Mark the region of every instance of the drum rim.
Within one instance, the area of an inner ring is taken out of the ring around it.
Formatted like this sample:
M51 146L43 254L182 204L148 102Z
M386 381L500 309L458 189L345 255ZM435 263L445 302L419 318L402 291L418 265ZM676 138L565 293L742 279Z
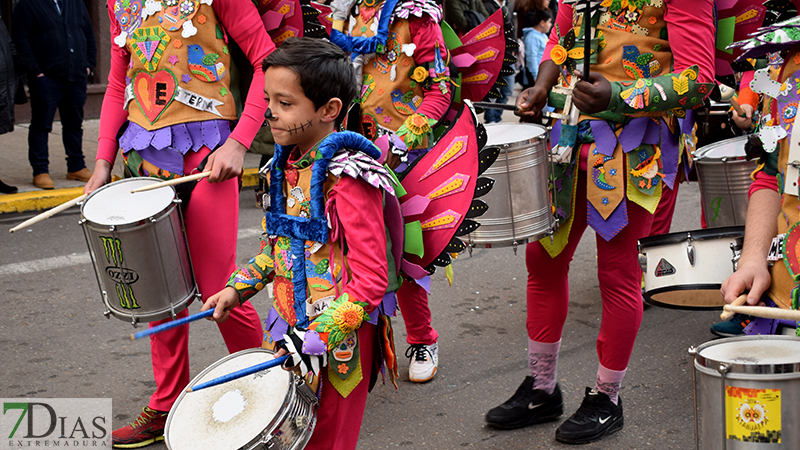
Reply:
M797 362L793 363L777 364L748 364L725 362L715 360L702 355L703 350L712 346L741 341L773 340L774 341L780 340L800 342L800 338L792 336L782 335L755 335L753 336L739 336L712 340L704 343L694 349L696 353L694 359L694 363L697 367L712 370L717 373L720 366L723 364L728 368L726 374L747 374L762 375L783 374L800 373L800 356Z
M172 448L169 444L169 429L175 412L183 399L187 394L186 388L196 385L200 379L213 369L224 363L241 355L253 353L265 353L273 356L275 352L261 347L256 347L243 350L227 355L208 366L193 378L175 401L169 412L164 429L164 442L168 448ZM264 436L269 434L275 429L287 412L287 406L292 400L293 396L287 395L293 392L292 386L294 385L292 372L284 372L281 367L274 368L280 370L289 377L288 389L284 396L283 403L279 409L278 414L269 421L261 431L240 448L250 448L254 444L263 440ZM292 395L299 395L295 391Z
M668 292L695 290L718 290L722 287L720 283L710 283L706 284L691 284L677 285L661 287L645 291L645 302L650 305L662 308L682 310L694 310L698 311L709 310L718 310L725 304L720 298L721 304L714 306L688 307L684 305L678 305L660 302L657 300L652 299L652 296Z
M503 152L513 151L522 148L526 148L540 140L548 140L550 129L542 125L529 123L504 123L483 124L487 132L487 140L486 147L497 147ZM541 129L543 132L527 139L505 143L489 143L488 138L488 129L499 126L499 125L520 127L518 126Z
M667 234L643 237L638 240L640 251L650 247L662 245L676 244L684 242L688 240L689 233L693 241L704 240L723 237L734 237L739 238L744 237L744 231L745 227L741 225L730 226L675 232Z
M715 162L723 162L723 158L715 158L704 156L705 153L716 148L732 143L735 141L747 141L749 135L745 135L741 136L737 136L712 143L699 148L692 152L692 155L694 162L700 162L704 163ZM724 157L724 159L737 161L742 160L746 160L746 155L739 156L732 156Z
M128 177L104 185L95 190L80 202L80 210L81 216L85 223L90 223L94 226L107 228L112 226L118 229L122 229L133 226L133 227L140 226L142 221L148 220L152 218L160 218L169 213L174 209L177 192L173 186L164 186L159 189L169 188L172 192L173 201L170 202L171 207L164 208L155 214L146 218L131 222L120 224L105 224L94 221L85 215L84 208L89 201L100 192L108 189L112 186L117 186L131 181L150 180L162 183L165 181L154 177Z

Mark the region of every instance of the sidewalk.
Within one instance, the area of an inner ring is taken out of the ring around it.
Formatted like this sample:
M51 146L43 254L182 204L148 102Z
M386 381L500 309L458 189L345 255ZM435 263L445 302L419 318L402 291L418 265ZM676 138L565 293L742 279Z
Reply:
M54 122L53 129L49 137L49 145L50 175L54 182L56 189L48 190L39 189L32 184L32 170L28 161L27 148L28 129L29 123L17 124L13 132L0 135L0 180L19 189L18 193L8 195L0 194L0 213L6 213L36 211L51 208L81 195L85 183L66 180L66 164L60 122ZM99 120L85 120L84 124L83 149L87 167L92 170L96 156ZM257 170L261 156L247 152L244 165L243 187L251 187L257 184ZM118 156L112 175L122 176L122 158Z

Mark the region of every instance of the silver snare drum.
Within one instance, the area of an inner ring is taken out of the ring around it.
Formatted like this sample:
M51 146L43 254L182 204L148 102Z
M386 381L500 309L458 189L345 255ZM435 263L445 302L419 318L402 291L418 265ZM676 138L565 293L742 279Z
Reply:
M746 336L711 341L688 350L693 359L693 384L695 404L695 432L702 444L697 447L707 450L725 449L730 450L759 449L800 449L800 430L797 426L800 416L797 406L800 402L800 338L787 336Z
M488 137L486 146L500 146L501 152L494 164L481 175L495 180L494 188L482 199L490 206L485 214L474 219L482 225L469 236L469 244L474 247L485 248L515 246L535 241L551 233L555 224L555 220L551 212L548 185L550 173L548 158L548 130L542 126L531 124L516 124L502 123L485 125Z
M104 315L130 321L135 327L138 322L148 322L173 317L187 306L192 297L199 296L193 273L178 200L172 186L133 194L132 189L161 182L151 178L129 178L105 185L88 196L81 206L82 224L105 307Z
M183 392L171 408L165 427L165 443L170 450L193 450L202 449L225 450L299 450L306 446L316 424L316 412L317 398L309 386L298 375L276 367L219 385L193 392ZM212 364L190 382L190 386L271 360L274 354L268 350L256 348L241 351L227 356Z
M717 142L700 148L694 152L694 162L696 166L701 195L701 206L708 227L718 227L738 225L744 225L748 203L748 191L752 181L750 175L756 167L756 161L746 161L745 156L745 144L747 140L747 135Z

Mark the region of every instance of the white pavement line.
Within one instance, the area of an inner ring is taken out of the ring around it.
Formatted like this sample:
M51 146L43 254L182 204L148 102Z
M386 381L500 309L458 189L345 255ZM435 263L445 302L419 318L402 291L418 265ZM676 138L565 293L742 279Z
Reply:
M88 251L84 253L53 257L18 263L0 265L0 276L15 275L38 272L84 264L90 264L91 260ZM261 235L261 230L257 228L248 228L240 230L237 236L239 240L250 238Z

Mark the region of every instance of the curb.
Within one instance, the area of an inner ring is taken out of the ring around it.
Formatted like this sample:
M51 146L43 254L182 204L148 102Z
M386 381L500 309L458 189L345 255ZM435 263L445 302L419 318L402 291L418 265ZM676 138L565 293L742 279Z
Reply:
M83 194L83 187L74 187L49 190L41 190L10 194L0 196L0 214L11 213L19 213L35 211L39 211L57 206ZM242 187L250 187L258 185L258 168L244 169L242 177Z

